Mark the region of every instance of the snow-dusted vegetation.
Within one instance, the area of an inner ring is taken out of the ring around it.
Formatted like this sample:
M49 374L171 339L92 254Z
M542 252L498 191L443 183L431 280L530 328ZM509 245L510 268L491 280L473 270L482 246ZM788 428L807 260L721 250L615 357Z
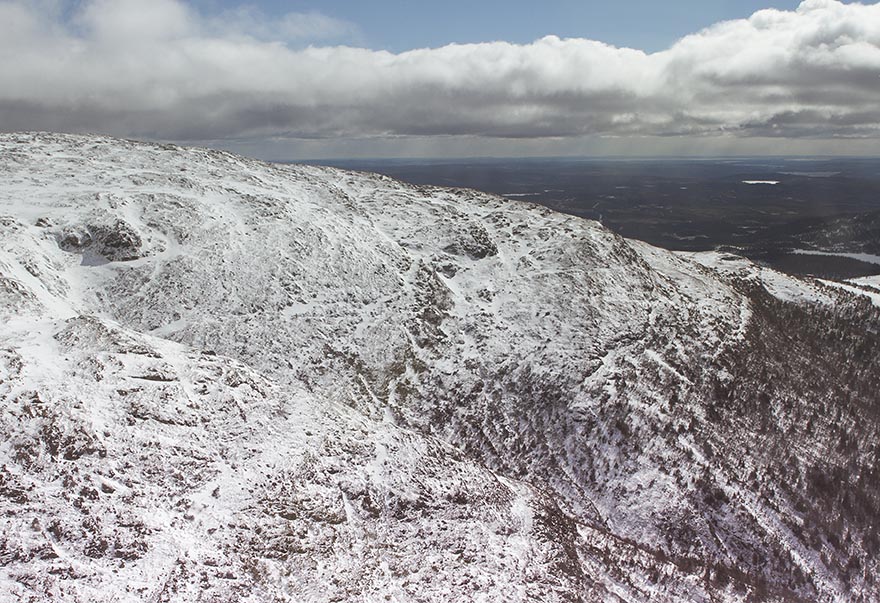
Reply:
M31 601L626 601L877 600L880 544L880 311L857 291L789 277L729 255L673 253L619 237L593 222L473 191L410 186L381 176L316 167L268 165L219 152L89 137L31 134L0 137L0 599Z

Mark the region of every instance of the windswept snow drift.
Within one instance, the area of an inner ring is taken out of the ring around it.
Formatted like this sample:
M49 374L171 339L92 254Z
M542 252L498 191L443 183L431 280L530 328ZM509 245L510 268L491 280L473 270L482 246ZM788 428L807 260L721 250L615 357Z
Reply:
M878 440L878 314L868 300L822 283L789 278L728 255L671 253L616 236L597 224L475 191L410 186L384 177L316 167L270 165L218 152L90 137L0 134L0 429L0 596L36 601L518 601L869 600L877 598Z

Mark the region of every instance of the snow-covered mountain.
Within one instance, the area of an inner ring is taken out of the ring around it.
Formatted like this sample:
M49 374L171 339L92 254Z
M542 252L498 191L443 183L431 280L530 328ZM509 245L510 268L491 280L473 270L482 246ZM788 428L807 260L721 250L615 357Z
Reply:
M214 151L54 134L0 134L0 601L871 601L880 599L880 311L856 290L788 277L729 255L672 253L618 237L598 224L473 191L410 186L384 177L317 167L271 165Z

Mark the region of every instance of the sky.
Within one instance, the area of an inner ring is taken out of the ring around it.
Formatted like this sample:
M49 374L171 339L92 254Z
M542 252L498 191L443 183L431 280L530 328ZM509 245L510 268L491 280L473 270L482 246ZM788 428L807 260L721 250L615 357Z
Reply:
M835 154L880 155L880 4L821 0L788 1L716 0L661 2L643 0L528 2L521 0L470 2L326 0L321 2L264 0L243 4L230 0L0 0L0 129L87 132L218 147L268 159L447 156Z
M501 41L524 44L548 35L591 38L614 45L636 48L651 52L665 49L681 37L721 21L747 17L758 10L768 8L791 10L798 8L799 0L679 0L668 2L653 0L617 0L612 2L591 0L563 0L539 2L532 0L454 0L439 1L387 0L382 1L344 0L299 1L264 0L248 3L270 18L277 18L291 12L304 14L320 13L343 24L340 30L323 41L337 43L352 43L395 52L450 44ZM190 4L202 12L215 14L224 10L234 10L241 5L233 0L198 0Z

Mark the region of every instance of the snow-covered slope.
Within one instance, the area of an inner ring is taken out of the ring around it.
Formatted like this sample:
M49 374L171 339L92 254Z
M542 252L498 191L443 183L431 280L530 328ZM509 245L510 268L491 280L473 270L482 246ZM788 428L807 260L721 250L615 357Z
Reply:
M28 600L455 601L871 600L877 598L878 442L878 313L866 299L819 283L789 278L720 254L675 254L620 238L597 224L472 191L409 186L383 177L315 167L269 165L218 152L85 136L0 135L0 387L3 439L0 449L0 595Z

